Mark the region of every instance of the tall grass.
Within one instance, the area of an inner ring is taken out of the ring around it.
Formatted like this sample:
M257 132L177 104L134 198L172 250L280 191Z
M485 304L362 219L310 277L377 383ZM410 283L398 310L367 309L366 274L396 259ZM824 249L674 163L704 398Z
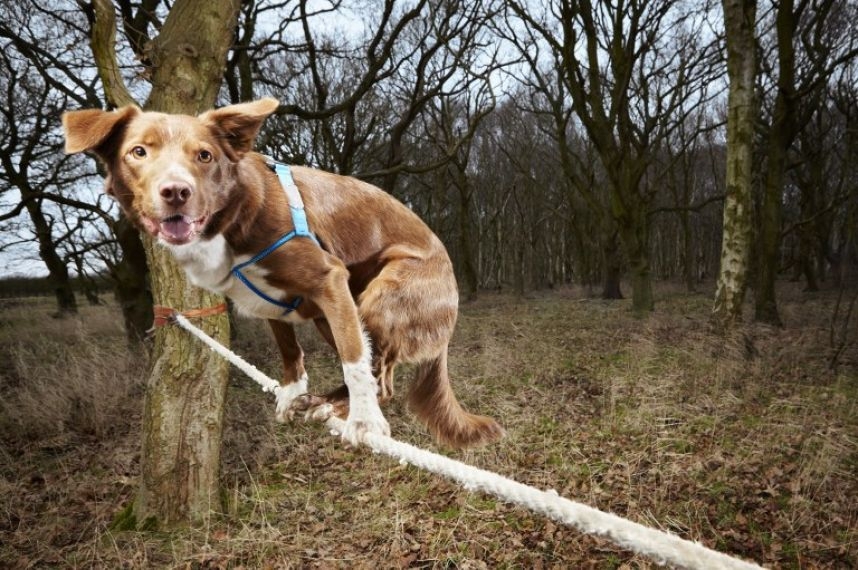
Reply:
M142 354L130 354L113 308L98 307L85 309L81 317L53 319L46 316L53 306L46 300L25 300L5 311L0 326L1 354L6 363L0 371L0 441L22 441L48 439L65 434L77 434L101 437L108 433L112 426L122 422L123 404L139 389L142 379Z

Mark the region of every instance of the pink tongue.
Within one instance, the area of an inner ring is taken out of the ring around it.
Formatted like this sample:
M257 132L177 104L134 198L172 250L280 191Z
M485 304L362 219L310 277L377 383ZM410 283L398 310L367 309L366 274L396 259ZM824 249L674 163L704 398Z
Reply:
M160 224L160 230L170 238L177 240L181 240L186 239L190 235L192 227L187 217L181 216L162 221Z

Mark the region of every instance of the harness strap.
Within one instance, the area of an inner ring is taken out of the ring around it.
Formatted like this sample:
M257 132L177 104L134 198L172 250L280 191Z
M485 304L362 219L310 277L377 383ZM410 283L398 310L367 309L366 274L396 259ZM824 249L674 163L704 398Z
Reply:
M290 207L294 229L281 237L265 249L248 260L233 267L230 272L255 294L267 302L284 309L284 315L296 310L302 301L302 297L296 297L290 302L275 299L260 290L241 270L258 262L289 241L297 237L309 238L321 247L315 235L310 231L302 199L292 177L291 170L288 165L278 163L269 159L268 165L277 175L286 194Z

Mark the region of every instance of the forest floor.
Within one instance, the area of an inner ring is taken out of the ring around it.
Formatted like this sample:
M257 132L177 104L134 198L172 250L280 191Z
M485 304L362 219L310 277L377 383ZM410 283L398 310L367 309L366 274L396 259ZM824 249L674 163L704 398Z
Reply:
M445 454L569 498L699 542L723 552L775 568L858 568L858 354L855 325L849 330L853 343L832 369L829 325L836 297L834 292L804 293L789 283L780 291L784 329L750 325L730 340L712 335L706 326L712 297L659 286L656 313L642 321L631 316L628 303L587 299L579 290L557 291L522 299L485 292L478 301L463 305L449 363L456 393L468 409L499 418L509 436L484 450ZM53 320L49 300L0 300L0 567L171 568L651 568L653 562L600 540L368 451L349 449L313 423L275 424L273 400L235 370L232 374L225 428L222 507L206 528L173 532L114 530L113 523L134 498L139 467L140 422L145 364L127 353L115 307L86 307L81 318ZM279 364L273 342L263 322L239 319L235 349L276 378ZM403 408L410 370L398 371L398 396L385 410L395 438L436 450L427 433ZM341 382L335 355L307 328L302 334L312 386L317 392Z

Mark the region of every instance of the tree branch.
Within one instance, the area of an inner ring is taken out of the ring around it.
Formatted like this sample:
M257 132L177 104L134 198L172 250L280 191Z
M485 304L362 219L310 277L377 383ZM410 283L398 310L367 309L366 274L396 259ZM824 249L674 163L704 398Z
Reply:
M91 34L91 48L105 92L106 99L110 107L118 107L138 104L129 92L118 63L115 46L117 29L116 22L116 13L112 0L93 0L94 16Z

